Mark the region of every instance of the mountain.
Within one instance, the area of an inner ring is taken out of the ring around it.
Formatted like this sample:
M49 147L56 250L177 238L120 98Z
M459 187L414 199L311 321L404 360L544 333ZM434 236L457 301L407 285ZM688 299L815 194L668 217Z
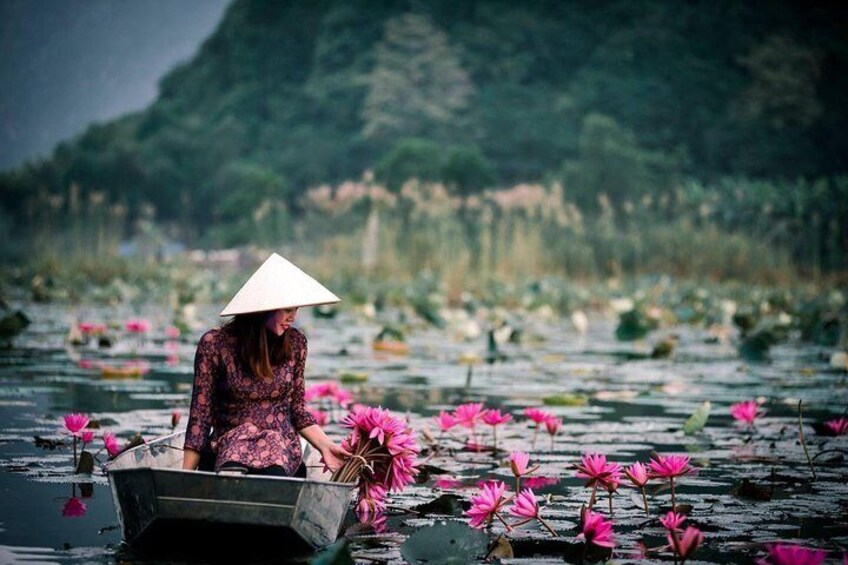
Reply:
M242 199L278 197L296 208L299 194L312 185L358 177L369 168L388 179L392 164L431 152L441 165L422 165L422 176L447 176L446 159L460 169L453 178L467 178L462 166L483 170L468 187L555 178L590 179L587 167L613 145L624 166L620 178L639 176L656 191L669 190L676 178L693 177L708 181L729 175L769 178L819 177L844 173L848 144L848 108L844 103L848 82L848 10L836 4L794 2L613 0L594 1L537 0L518 3L498 0L236 0L194 58L162 77L157 98L147 109L92 128L56 148L51 157L0 176L0 215L16 219L51 194L65 195L72 184L82 197L94 191L127 207L131 217L154 214L159 220L189 223L199 230L234 213L229 195L236 189ZM590 181L575 181L570 190L592 192Z

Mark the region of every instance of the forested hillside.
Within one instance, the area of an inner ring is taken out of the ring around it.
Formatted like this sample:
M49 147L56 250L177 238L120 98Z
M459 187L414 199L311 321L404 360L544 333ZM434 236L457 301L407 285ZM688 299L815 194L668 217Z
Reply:
M184 237L202 237L211 223L232 221L244 212L244 203L278 199L295 211L308 187L360 177L371 170L393 190L409 177L443 182L461 194L523 182L561 181L566 198L591 211L603 192L616 206L645 196L664 197L689 178L708 184L732 177L781 182L832 178L846 171L848 148L848 10L820 3L719 1L667 2L645 0L508 2L491 0L380 1L376 0L236 0L195 58L161 78L159 99L146 111L90 128L85 134L58 146L51 159L2 174L0 222L5 230L45 219L43 210L61 211L95 198L118 207L124 218L147 217L184 226ZM832 201L837 189L827 183L821 198Z

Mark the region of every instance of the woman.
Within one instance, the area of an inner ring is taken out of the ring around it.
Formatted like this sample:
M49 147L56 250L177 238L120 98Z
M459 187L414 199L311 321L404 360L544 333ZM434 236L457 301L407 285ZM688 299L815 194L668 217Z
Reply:
M326 465L333 471L339 468L348 453L329 439L307 410L304 401L304 370L307 353L307 343L304 334L292 326L300 306L336 303L339 298L278 254L273 254L251 277L220 315L235 315L229 323L205 333L199 343L195 359L195 377L183 459L183 469L197 469L203 452L214 454L214 470L219 471L281 476L306 476L298 433L320 452Z

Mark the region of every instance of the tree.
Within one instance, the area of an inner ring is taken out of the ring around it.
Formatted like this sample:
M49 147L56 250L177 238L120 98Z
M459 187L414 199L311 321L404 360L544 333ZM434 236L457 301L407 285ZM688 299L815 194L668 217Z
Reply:
M424 181L434 181L440 179L441 169L441 158L439 144L425 139L410 138L400 140L387 155L378 162L375 168L375 176L377 180L394 192L398 192L406 181L413 179Z
M449 44L447 35L435 26L428 16L408 13L388 20L385 25L383 39L376 47L374 68L366 79L368 90L362 111L363 133L366 138L384 139L399 136L432 136L453 125L467 106L473 90L471 79L462 67L455 49Z
M452 191L463 198L467 197L491 186L495 180L495 176L493 168L478 146L466 146L453 148L448 151L445 164L442 170L442 179Z

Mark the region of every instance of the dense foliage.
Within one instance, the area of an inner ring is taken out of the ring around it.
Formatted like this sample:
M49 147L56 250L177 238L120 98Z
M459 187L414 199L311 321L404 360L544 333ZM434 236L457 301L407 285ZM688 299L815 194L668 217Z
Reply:
M158 224L177 226L183 239L229 244L245 240L253 227L284 226L290 214L301 210L303 193L312 186L357 178L371 168L377 180L396 192L408 177L441 182L464 198L481 190L523 182L562 182L565 198L588 214L602 213L607 204L621 215L638 203L676 200L667 210L678 211L695 197L760 222L763 206L782 227L815 231L816 259L824 268L845 268L845 258L824 256L848 245L844 155L848 155L848 47L845 9L786 1L771 2L539 1L518 3L496 1L236 0L196 56L161 79L159 99L143 112L91 128L81 137L59 145L50 159L0 175L0 234L21 234L23 226L42 225L96 200L112 210L109 217L154 219ZM809 258L807 250L789 247L796 257ZM783 187L797 187L789 198Z

